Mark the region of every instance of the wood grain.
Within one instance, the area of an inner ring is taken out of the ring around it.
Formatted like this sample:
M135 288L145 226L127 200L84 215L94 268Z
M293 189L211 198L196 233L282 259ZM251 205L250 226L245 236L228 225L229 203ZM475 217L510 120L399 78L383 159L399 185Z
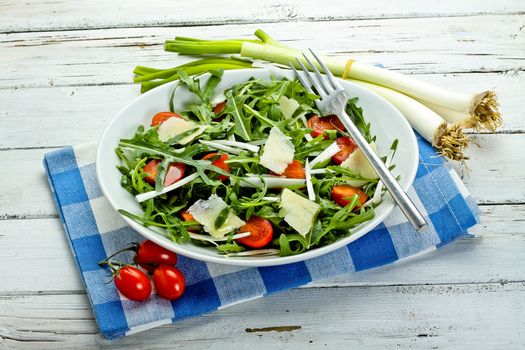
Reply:
M26 2L0 1L0 107L0 177L4 180L0 196L0 349L46 349L203 348L228 349L232 347L260 349L332 348L521 349L525 339L525 270L523 266L525 248L525 175L522 162L525 147L523 113L525 81L525 3L513 0L451 1L416 3L407 0L354 2L301 0L260 0L256 6L235 0L220 3L201 1L197 12L194 2L175 0L144 3L134 0L125 3L42 0ZM464 173L465 184L482 205L482 222L475 239L461 240L424 256L365 272L346 275L179 323L111 342L101 339L50 196L41 162L43 154L56 147L96 140L111 117L138 93L137 86L130 85L132 68L138 64L169 67L188 60L162 51L163 40L176 34L209 38L248 37L259 27L291 45L383 65L440 85L467 92L494 88L500 97L505 124L497 135L474 135L481 147L470 148L470 173Z
M277 0L259 0L256 6L250 6L245 1L233 0L219 3L208 0L202 0L197 3L178 0L173 1L163 0L145 5L143 1L133 0L113 5L100 1L86 3L80 0L62 1L41 0L24 3L10 0L0 3L0 32L16 32L100 28L166 26L172 27L208 25L230 23L278 22L306 20L329 20L383 18L401 18L443 16L467 16L475 14L500 14L519 13L525 11L525 7L522 3L511 0L486 0L482 2L473 0L461 1L446 0L419 4L409 0L401 0L394 3L387 0L378 0L362 2L343 3L339 0L324 1L323 6L319 6L319 2L312 0L288 0L284 2Z
M215 39L237 37L253 37L253 32L260 27L287 44L303 49L311 47L319 51L372 63L381 63L389 68L410 73L511 72L524 70L524 59L525 29L522 15L488 16L425 18L279 23L268 25L222 25L219 32L215 26L168 28L134 28L56 32L41 32L0 34L0 68L2 72L0 88L47 86L100 85L129 83L134 65L169 67L185 61L174 54L163 52L162 46L165 39L178 35Z
M257 349L305 349L328 348L405 349L409 348L426 349L450 348L465 349L473 347L477 349L518 349L522 346L525 310L519 301L525 299L525 284L515 283L459 284L454 285L329 288L314 288L294 290L228 308L198 318L151 330L146 333L129 336L114 342L105 341L97 333L85 295L73 294L6 296L0 298L0 347L22 349L122 349L137 348L160 349L230 349L234 346ZM255 328L270 330L265 332L249 332ZM291 331L270 331L282 327Z

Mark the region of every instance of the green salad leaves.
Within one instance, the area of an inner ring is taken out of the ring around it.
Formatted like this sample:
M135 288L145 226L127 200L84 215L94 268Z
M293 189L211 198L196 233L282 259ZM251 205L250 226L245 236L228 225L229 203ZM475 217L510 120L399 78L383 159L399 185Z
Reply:
M358 172L332 163L329 159L322 164L316 165L317 172L311 178L316 202L320 209L310 231L305 235L301 235L285 221L285 214L280 207L281 188L271 185L267 179L275 176L259 162L271 129L278 128L291 142L295 148L294 159L304 166L307 158L312 159L333 144L337 137L347 136L344 130L330 130L316 137L310 137L312 130L307 121L311 116L319 113L315 105L316 95L309 93L298 81L283 79L261 80L253 78L220 92L215 91L223 75L223 70L210 71L204 84L199 77L191 77L183 70L179 70L180 81L174 88L170 102L171 110L184 119L206 128L198 136L193 128L164 142L159 139L159 129L162 125L149 128L139 126L133 138L120 140L116 151L121 161L118 167L121 174L121 185L135 196L153 191L162 192L165 187L165 179L172 163L184 164L183 178L195 173L194 179L176 189L155 196L140 203L144 214L137 215L121 210L122 214L145 226L154 228L176 242L190 241L198 246L213 246L222 254L237 254L249 248L233 237L240 232L233 230L221 239L202 239L208 235L197 221L183 214L198 200L206 200L216 193L227 205L214 220L213 226L216 230L225 225L231 213L245 221L255 216L268 220L273 228L273 240L264 248L274 248L283 256L299 254L309 249L324 246L352 233L352 229L374 217L374 205L359 203L357 194L350 198L349 204L342 206L332 200L332 188L336 185L359 182L361 189L369 196L373 195L377 185L377 179L365 179ZM369 142L375 140L355 98L348 101L346 109ZM185 88L197 97L197 103L190 104L182 111L173 111L173 100L177 98L177 91ZM285 186L304 198L309 198L305 184ZM144 169L151 160L158 160L156 173L152 174ZM219 95L224 97L224 108L214 110ZM260 179L261 186L249 185L247 177ZM219 150L208 145L228 140ZM249 150L235 147L238 142L250 145ZM191 142L180 144L181 140L195 134ZM223 160L221 154L228 154Z

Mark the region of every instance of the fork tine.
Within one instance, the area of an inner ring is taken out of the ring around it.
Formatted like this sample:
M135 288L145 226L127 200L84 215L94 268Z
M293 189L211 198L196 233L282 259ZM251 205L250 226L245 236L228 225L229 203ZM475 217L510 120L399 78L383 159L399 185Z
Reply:
M296 57L297 58L295 58L297 62L301 67L305 75L310 83L310 85L313 85L317 91L317 92L321 97L325 97L327 95L323 88L322 88L316 80L311 75L311 74L301 61Z
M324 71L324 72L329 79L334 89L340 89L341 87L331 72L322 61L313 51L310 47L309 50L312 55L313 56Z
M327 94L329 94L330 93L332 89L330 85L326 82L317 68L303 52L302 54L303 56L306 61L310 66L315 75L316 79Z
M295 75L303 86L311 93L313 93L309 83L304 80L304 79L296 69L292 63L289 63L289 65L293 71Z

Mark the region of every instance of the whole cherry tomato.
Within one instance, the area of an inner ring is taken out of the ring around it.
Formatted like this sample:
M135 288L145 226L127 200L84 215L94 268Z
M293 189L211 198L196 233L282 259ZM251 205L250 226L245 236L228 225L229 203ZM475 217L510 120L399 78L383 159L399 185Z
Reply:
M129 265L126 265L118 270L114 278L114 282L118 290L126 297L131 300L140 301L148 299L151 294L152 288L151 283L147 275L139 269Z
M135 257L135 262L148 271L153 272L158 266L163 265L175 265L177 262L177 255L173 252L166 249L149 240L145 240L139 244L137 249L137 253Z
M175 300L181 297L185 291L186 283L185 278L181 271L175 267L167 265L161 265L154 271L153 280L157 293L159 296L169 300Z

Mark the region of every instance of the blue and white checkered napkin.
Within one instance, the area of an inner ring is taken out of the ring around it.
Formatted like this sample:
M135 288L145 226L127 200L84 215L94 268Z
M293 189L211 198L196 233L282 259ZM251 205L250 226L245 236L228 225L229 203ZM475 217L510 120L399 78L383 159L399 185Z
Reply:
M296 287L318 280L350 272L372 268L436 248L467 234L467 229L476 224L479 210L455 172L425 141L419 139L420 161L416 179L410 194L433 224L425 232L415 233L398 209L371 232L346 246L326 255L302 262L277 267L243 268L207 263L179 256L178 266L187 278L187 290L181 299L171 302L153 295L147 302L134 302L119 294L113 283L108 283L108 271L98 266L98 262L132 242L144 240L127 225L109 204L99 189L95 175L95 162L96 145L92 143L74 147L68 147L46 154L44 163L57 207L102 334L108 338L115 338L212 311L237 303Z

